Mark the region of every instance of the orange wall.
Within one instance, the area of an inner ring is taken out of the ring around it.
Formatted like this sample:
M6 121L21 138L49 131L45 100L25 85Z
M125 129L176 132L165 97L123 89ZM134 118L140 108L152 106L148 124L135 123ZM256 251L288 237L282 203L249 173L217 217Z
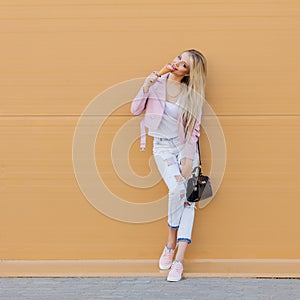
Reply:
M62 1L54 0L42 1L0 0L1 69L0 150L0 259L87 259L110 258L157 258L167 237L166 218L148 223L135 224L117 221L104 215L92 206L82 193L75 178L72 161L72 144L77 121L89 102L106 89L123 81L142 77L159 68L184 49L195 48L203 52L208 60L208 76L207 99L217 115L222 126L227 146L227 163L223 182L216 196L208 206L197 210L192 243L186 255L190 258L298 258L300 249L299 198L299 177L300 87L298 83L300 42L299 1L174 1ZM96 158L99 169L113 192L132 202L149 202L163 196L167 192L162 182L144 191L128 186L118 179L110 161L110 143L116 131L132 118L127 103L117 115L110 116L99 133L96 145ZM145 159L152 155L149 146L146 153L138 153L137 144L130 150L130 160L135 171L145 175L149 169ZM210 171L210 150L204 133L202 139L205 173Z

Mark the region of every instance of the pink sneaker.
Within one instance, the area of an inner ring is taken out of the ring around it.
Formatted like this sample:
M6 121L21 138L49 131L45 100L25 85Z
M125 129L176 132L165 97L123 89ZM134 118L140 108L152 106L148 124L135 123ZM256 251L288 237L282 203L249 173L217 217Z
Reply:
M183 271L183 266L181 262L176 260L175 260L172 265L167 278L167 281L175 282L181 280Z
M173 249L167 250L169 249L165 246L162 254L159 261L159 268L163 270L166 270L170 268L172 264L174 254L175 250Z

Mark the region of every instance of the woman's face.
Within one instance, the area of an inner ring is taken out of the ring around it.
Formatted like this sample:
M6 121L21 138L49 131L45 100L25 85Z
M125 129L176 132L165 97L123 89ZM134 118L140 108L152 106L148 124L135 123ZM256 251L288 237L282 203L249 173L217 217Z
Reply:
M172 65L174 69L173 74L179 76L188 76L190 71L189 59L189 55L187 52L183 52L183 53L179 55L173 60Z

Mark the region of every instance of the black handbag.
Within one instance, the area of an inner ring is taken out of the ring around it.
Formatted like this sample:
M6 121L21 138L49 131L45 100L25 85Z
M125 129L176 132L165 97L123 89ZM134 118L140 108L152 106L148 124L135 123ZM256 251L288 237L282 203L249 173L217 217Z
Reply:
M188 179L187 186L187 190L186 194L188 203L189 202L197 202L208 198L212 196L213 194L210 178L209 177L202 174L201 161L200 149L199 142L197 142L198 146L199 156L199 166L195 167L192 173L192 177Z

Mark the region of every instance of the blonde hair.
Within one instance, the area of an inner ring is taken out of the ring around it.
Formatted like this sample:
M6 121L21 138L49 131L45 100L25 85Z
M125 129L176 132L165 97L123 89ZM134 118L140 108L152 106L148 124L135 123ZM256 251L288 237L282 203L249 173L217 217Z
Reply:
M189 139L191 136L198 118L201 112L202 108L205 98L205 90L207 70L207 65L206 60L203 54L196 50L191 49L183 52L189 54L189 58L190 68L189 76L184 77L181 82L185 84L185 87L183 97L184 100L180 108L179 121L183 121L184 125L186 138Z

